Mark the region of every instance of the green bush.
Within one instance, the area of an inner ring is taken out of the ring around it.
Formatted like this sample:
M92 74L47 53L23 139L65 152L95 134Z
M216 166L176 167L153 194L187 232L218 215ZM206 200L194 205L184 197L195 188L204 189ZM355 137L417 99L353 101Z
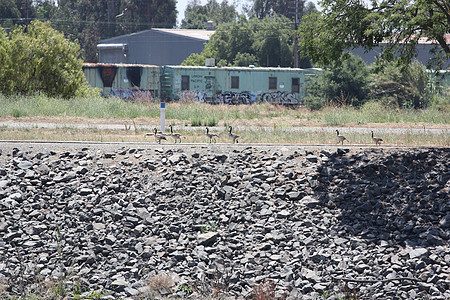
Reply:
M366 102L369 89L369 84L371 79L370 74L370 69L361 58L350 54L342 55L342 60L324 68L323 71L308 82L305 87L309 94L305 98L306 103L313 109L321 109L325 104L326 99L332 104L340 106L351 105L358 107Z
M50 97L58 97L69 98L82 95L88 92L87 82L82 70L82 61L78 44L71 42L61 33L51 28L49 23L45 23L38 21L32 21L27 28L21 26L17 27L8 35L1 30L0 35L0 78L0 93L7 95L31 95L37 93L42 93Z
M369 97L374 100L382 102L384 106L392 108L414 108L416 109L428 107L432 102L433 96L428 87L429 77L425 67L419 62L415 61L403 69L399 67L394 63L379 62L375 63L372 67L374 71L374 80L370 87L370 93Z
M325 99L321 97L317 96L309 95L306 97L305 98L305 104L309 109L314 110L320 110L325 104Z

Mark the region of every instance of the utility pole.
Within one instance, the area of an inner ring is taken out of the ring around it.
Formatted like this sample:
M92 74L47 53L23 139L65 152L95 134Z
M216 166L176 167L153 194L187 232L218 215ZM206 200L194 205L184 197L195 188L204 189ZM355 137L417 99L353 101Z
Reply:
M112 17L115 15L115 5L114 0L108 0L107 3L107 12L108 30L108 37L111 37L113 34L113 24L112 22L116 20Z
M28 0L26 0L25 3L26 16L25 23L25 32L28 32L28 26L30 22L29 17L29 11Z
M294 11L293 22L294 20L294 26L295 32L298 30L299 24L303 15L303 9L305 0L291 0L294 1L295 7L290 6ZM293 51L294 59L294 68L298 68L299 66L298 42L298 37L295 33L294 40L294 47Z
M298 1L300 0L295 0L295 17L294 15L295 21L295 30L294 47L294 51L293 49L294 55L294 68L298 68L299 67L298 54L298 38L297 34L298 26Z

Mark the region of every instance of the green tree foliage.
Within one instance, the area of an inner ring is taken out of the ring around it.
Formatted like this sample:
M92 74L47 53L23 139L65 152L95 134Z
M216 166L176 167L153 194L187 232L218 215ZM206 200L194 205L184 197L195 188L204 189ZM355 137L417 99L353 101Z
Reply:
M118 34L122 34L135 32L153 28L155 27L164 28L171 28L175 26L177 14L176 7L176 0L120 0L119 11L110 19L114 22L118 23Z
M284 17L267 17L262 20L256 19L248 20L245 18L241 18L240 22L235 22L219 25L207 44L201 54L193 54L184 61L182 65L204 65L206 58L215 58L217 65L222 66L241 66L251 64L258 66L269 67L278 67L276 66L288 67L292 66L293 61L292 48L293 43L289 21Z
M437 41L439 49L435 53L438 60L434 60L429 63L441 65L450 58L450 46L445 42L444 34L449 33L450 23L450 2L446 0L412 0L353 1L339 0L321 0L323 11L305 17L300 27L299 34L301 41L302 48L313 61L321 65L328 65L330 61L339 59L341 54L347 49L360 46L370 49L385 41L389 44L384 50L384 58L392 60L398 58L402 65L408 64L415 55L415 48L420 38L422 37Z
M384 63L382 61L374 64L373 68L374 74L374 79L370 86L370 92L369 97L373 100L380 101L386 106L394 108L424 108L430 104L432 96L428 88L429 76L425 67L420 62L414 61L402 72L398 67L391 63ZM379 67L380 62L383 66Z
M313 109L319 109L328 102L337 105L348 105L359 106L365 103L368 99L369 85L371 80L370 73L370 69L360 57L350 54L342 57L342 61L338 61L334 62L329 66L323 69L324 70L306 84L307 96L305 99L307 106Z
M64 38L63 34L56 31L51 28L49 23L43 23L39 21L34 21L29 24L25 32L25 26L20 26L16 28L8 35L0 31L0 62L2 66L0 73L0 92L6 95L18 94L27 95L33 94L39 92L51 97L59 96L66 98L72 97L78 95L86 86L86 80L82 71L82 61L79 57L80 50L78 44L71 42Z
M257 18L262 19L267 16L282 15L286 17L291 20L295 20L295 12L297 7L298 18L300 19L303 14L305 4L306 0L254 0L252 12Z
M220 3L217 2L217 0L209 0L205 5L201 5L200 0L191 0L188 4L185 11L185 17L181 23L181 28L188 29L205 29L206 27L205 22L212 21L216 24L221 24L236 21L238 17L238 12L237 14L236 8L233 4L229 5L227 0L225 0Z
M20 12L16 5L16 3L12 0L0 0L0 26L4 28L11 28L19 19L21 17Z

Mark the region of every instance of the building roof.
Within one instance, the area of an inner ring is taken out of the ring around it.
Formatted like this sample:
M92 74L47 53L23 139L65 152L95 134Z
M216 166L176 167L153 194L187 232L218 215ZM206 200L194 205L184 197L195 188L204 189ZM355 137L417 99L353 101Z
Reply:
M202 40L207 41L209 40L210 36L214 34L215 32L214 30L210 30L192 29L172 29L156 28L151 29L153 30L171 34L183 36Z
M199 69L209 70L212 69L218 69L234 71L242 71L246 70L259 71L291 71L295 70L300 71L306 70L306 69L297 68L281 67L239 67L235 66L229 67L221 67L213 66L215 67L199 66L190 66L172 65L168 65L170 66L165 66L167 67L175 69L194 69L192 68ZM307 70L311 70L312 69L307 69Z
M216 32L213 30L189 29L175 29L155 28L151 29L132 33L113 37L111 38L100 40L98 44L105 44L110 43L124 37L130 36L134 36L144 34L152 31L172 35L182 36L185 37L202 41L208 41L211 35L212 35Z
M160 67L156 65L142 64L134 64L116 63L83 63L83 67L90 68L95 68L100 66L111 67L111 66L118 67L151 67L158 68Z
M423 45L438 44L437 40L436 40L433 38L422 36L421 38L420 36L417 42L418 45ZM444 38L446 42L446 44L450 44L450 34L444 34ZM389 43L389 39L385 39L381 44L385 44ZM410 37L414 38L417 36L413 35Z
M435 39L431 39L427 37L420 37L418 41L418 44L437 44L437 41ZM450 44L450 34L445 34L444 37L446 41L446 44Z

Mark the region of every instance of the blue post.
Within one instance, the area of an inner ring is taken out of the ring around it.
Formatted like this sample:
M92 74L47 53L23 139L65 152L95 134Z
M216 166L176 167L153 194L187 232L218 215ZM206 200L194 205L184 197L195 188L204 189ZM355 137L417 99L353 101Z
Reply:
M161 102L160 113L161 132L164 133L165 133L165 102Z

